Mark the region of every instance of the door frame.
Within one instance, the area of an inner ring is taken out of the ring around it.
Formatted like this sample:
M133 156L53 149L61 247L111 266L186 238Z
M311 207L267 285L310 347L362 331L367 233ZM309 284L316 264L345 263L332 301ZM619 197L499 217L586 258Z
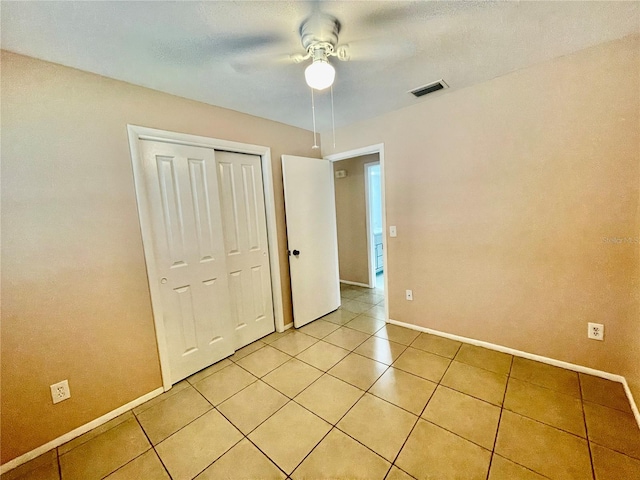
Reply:
M351 150L344 152L324 156L324 158L332 162L377 153L380 166L381 186L382 217L383 233L382 239L383 244L384 283L385 313L385 321L389 322L388 280L388 276L387 237L387 222L386 213L385 190L385 178L384 143L380 143ZM369 221L367 212L367 222Z
M369 273L369 288L375 288L375 279L376 275L375 260L376 257L375 252L374 234L372 229L371 206L370 170L373 166L380 165L380 161L376 161L372 162L368 162L364 164L365 192L366 229ZM384 262L384 251L383 253L383 264ZM382 201L382 194L381 196L381 203Z
M155 253L153 245L149 203L146 193L139 142L145 140L249 154L260 156L263 184L271 276L271 284L276 332L284 332L284 316L282 292L280 285L280 257L277 239L276 214L271 156L270 147L255 145L156 129L128 124L127 128L133 173L136 199L149 287L163 384L165 392L172 387L168 351L163 320L163 312L159 287L154 280L157 276L155 265Z

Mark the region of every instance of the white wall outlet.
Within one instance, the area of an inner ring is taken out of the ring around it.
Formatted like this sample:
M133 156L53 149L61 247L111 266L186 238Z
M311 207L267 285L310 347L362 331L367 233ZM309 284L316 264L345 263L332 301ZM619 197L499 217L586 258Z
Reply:
M396 237L397 235L396 226L390 226L389 229L389 233L390 237Z
M588 322L588 338L601 341L604 340L604 325L602 324L592 323Z
M413 299L413 295L412 290L406 290L406 300L412 301Z
M68 380L64 380L50 386L53 403L55 404L67 399L70 398L70 391L69 387Z

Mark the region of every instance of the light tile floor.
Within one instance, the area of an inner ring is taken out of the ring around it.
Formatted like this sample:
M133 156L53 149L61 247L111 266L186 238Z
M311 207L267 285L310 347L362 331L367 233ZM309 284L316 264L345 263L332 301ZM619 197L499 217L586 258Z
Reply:
M192 479L426 479L505 480L564 479L627 480L640 479L640 434L621 384L383 323L378 313L384 310L379 294L355 287L342 287L343 308L296 331L270 335L176 385L173 389L100 427L2 476L2 480L99 479L119 480Z

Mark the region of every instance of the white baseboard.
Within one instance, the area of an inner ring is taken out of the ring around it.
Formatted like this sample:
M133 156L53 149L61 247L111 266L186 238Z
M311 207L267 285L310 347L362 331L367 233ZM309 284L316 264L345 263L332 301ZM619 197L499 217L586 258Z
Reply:
M443 332L407 323L389 319L388 322L392 324L419 331L466 343L528 359L570 370L614 381L622 384L628 399L637 423L640 429L640 412L631 392L625 377L607 372L546 357L479 340Z
M4 474L9 471L71 440L103 424L161 394L164 393L164 388L160 387L100 417L73 430L47 443L12 460L0 466L0 474Z
M350 281L344 280L340 280L340 283L357 286L368 288L373 288L368 284L357 282Z

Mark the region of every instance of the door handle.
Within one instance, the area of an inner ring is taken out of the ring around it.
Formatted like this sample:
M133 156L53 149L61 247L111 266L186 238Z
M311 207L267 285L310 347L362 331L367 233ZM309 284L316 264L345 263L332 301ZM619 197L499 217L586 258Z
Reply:
M300 255L300 251L296 249L292 250L294 251L289 251L289 255L291 256L292 255L296 256L296 257Z

